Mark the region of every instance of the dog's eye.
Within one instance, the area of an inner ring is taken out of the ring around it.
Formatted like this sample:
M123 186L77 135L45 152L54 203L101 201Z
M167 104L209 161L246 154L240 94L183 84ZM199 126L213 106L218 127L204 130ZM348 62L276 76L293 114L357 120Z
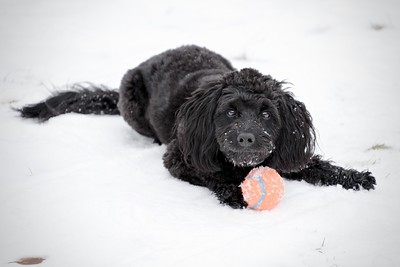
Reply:
M268 119L271 117L271 113L267 111L262 111L261 115L265 118Z
M233 109L229 109L228 111L227 109L226 115L229 117L235 117L237 115L237 111Z

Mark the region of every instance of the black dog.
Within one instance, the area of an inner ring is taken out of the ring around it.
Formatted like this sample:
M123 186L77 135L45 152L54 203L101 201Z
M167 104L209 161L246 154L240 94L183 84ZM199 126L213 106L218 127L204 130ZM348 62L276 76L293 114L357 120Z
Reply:
M236 208L247 207L239 186L250 169L261 164L276 169L284 178L307 181L312 184L327 185L341 185L347 189L374 189L375 179L368 171L361 172L336 166L314 154L315 135L311 117L304 104L294 99L291 93L282 89L283 82L276 81L269 75L263 75L253 69L235 70L227 60L212 51L195 46L184 46L153 57L126 73L122 80L119 93L102 87L91 86L57 94L43 102L20 109L22 117L33 118L45 121L52 117L69 112L103 114L121 114L129 125L139 133L152 138L159 143L168 144L163 163L173 176L193 184L207 187L212 190L221 202Z

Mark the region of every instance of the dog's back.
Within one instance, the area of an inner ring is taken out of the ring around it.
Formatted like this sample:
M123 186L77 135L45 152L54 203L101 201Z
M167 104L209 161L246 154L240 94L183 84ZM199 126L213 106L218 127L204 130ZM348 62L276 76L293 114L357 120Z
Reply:
M172 136L172 131L175 121L175 115L177 110L190 94L194 90L199 87L200 83L209 77L226 73L233 70L231 64L223 57L203 47L191 46L183 46L179 48L167 51L151 58L125 74L120 87L120 97L118 106L121 114L130 126L140 133L153 138L162 143L168 143Z
M92 84L81 85L75 84L69 90L57 93L42 102L24 107L18 110L22 117L37 119L42 122L48 120L53 117L67 113L96 114L101 115L105 114L114 115L121 114L130 126L141 134L154 138L157 142L166 143L170 140L175 119L176 111L194 89L198 88L199 84L208 77L225 73L234 70L230 62L215 52L193 45L168 50L147 60L129 71L123 77L119 90L112 90L104 86L99 86Z

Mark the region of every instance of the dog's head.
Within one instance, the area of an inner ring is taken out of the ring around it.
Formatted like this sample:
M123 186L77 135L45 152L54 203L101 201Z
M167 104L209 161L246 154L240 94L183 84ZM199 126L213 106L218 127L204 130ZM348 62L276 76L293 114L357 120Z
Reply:
M177 132L178 143L187 163L204 172L214 172L220 170L221 157L239 167L253 167L263 163L273 168L288 172L303 168L313 154L314 144L314 131L311 117L303 103L296 101L290 93L282 89L283 82L279 82L252 69L244 69L240 71L234 71L213 79L204 82L181 107L177 116L178 127Z

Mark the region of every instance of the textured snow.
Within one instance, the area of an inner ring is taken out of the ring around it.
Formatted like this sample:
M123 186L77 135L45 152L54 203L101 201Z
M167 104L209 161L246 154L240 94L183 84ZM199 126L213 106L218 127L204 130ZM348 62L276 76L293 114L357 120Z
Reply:
M0 266L10 266L21 258L32 257L46 259L39 266L65 267L113 266L400 266L400 181L399 177L400 133L399 77L400 61L400 2L395 0L369 1L297 0L244 1L232 0L191 2L182 0L162 1L115 0L111 1L1 0L0 8ZM131 130L120 116L63 115L42 124L20 119L11 108L41 100L60 87L86 81L117 87L125 71L155 54L183 44L196 44L207 47L224 55L238 68L253 67L280 80L286 80L297 98L304 102L313 116L318 133L319 152L341 165L362 170L367 168L376 176L378 185L375 191L348 191L338 187L316 187L303 182L285 181L285 196L273 211L235 210L221 205L207 189L190 185L172 177L162 165L161 157L165 149Z

